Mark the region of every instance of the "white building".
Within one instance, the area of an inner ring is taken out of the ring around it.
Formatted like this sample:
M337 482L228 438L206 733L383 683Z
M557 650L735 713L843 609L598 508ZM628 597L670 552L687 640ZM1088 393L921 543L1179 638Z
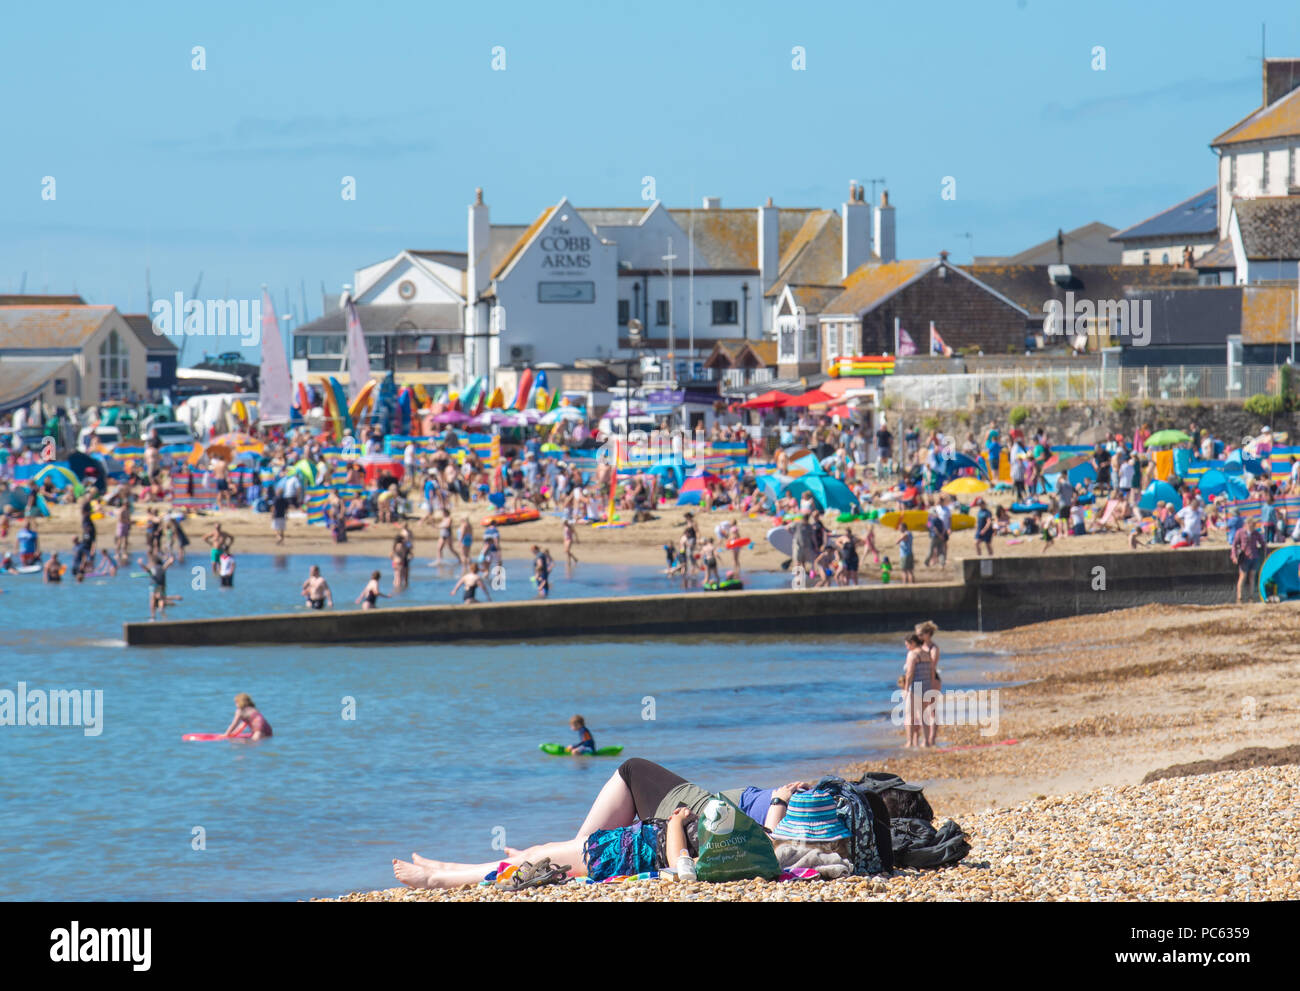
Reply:
M562 198L527 225L494 225L480 189L468 210L467 251L407 251L357 271L352 292L370 344L372 371L393 368L401 381L459 384L499 368L655 354L671 379L699 378L704 360L719 342L772 339L780 315L790 316L790 301L832 295L845 273L880 256L871 236L872 210L854 186L842 220L834 211L774 206L726 209L716 197L705 197L701 209L670 209L657 201L638 207L586 208ZM344 349L342 313L327 315L295 330L295 382L340 373ZM876 239L892 259L895 215L885 196L883 208L876 211Z

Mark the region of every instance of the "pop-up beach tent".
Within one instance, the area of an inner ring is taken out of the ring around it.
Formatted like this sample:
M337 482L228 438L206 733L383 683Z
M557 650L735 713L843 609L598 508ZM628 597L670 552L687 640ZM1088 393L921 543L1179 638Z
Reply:
M1244 500L1249 498L1249 489L1245 482L1237 475L1229 475L1217 469L1211 469L1200 476L1198 483L1198 491L1204 497L1213 498L1225 493L1230 500Z
M1267 601L1270 593L1284 600L1288 600L1300 598L1300 546L1290 546L1277 549L1266 559L1260 570L1259 585L1259 592L1261 599Z
M786 488L788 494L800 498L805 491L810 492L824 511L834 509L843 512L856 512L859 502L846 484L828 474L807 474L792 480Z
M1163 481L1154 481L1144 489L1138 503L1139 509L1149 512L1154 511L1158 502L1162 501L1172 505L1175 511L1182 509L1182 500L1176 489L1168 483Z

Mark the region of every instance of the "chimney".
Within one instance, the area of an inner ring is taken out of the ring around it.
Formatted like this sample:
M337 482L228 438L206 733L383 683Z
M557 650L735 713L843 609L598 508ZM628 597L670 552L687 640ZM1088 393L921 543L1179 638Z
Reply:
M721 208L721 197L704 196L703 199L703 209L708 210L717 210Z
M855 270L870 260L871 249L870 242L870 206L858 196L859 186L856 181L851 181L848 201L842 204L842 278L846 278Z
M490 242L490 231L489 208L483 201L483 191L480 186L475 192L475 201L469 208L468 218L467 273L466 288L470 303L473 304L489 286L491 276L489 246Z
M1058 259L1058 264L1064 264L1064 248L1065 242L1063 230L1059 227L1056 239L1056 244Z
M879 206L875 214L875 250L882 263L888 263L896 260L896 224L894 207L889 203L887 190L882 190Z
M1291 58L1289 59L1264 59L1263 64L1263 105L1267 107L1300 86L1300 59Z
M768 197L766 204L757 210L758 237L758 265L760 273L762 291L766 292L777 280L779 265L779 222L780 210L773 205L772 197Z

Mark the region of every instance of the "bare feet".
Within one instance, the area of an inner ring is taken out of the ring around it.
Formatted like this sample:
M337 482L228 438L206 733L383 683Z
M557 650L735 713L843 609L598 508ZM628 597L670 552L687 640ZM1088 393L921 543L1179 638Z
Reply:
M402 884L414 888L430 888L438 886L433 881L433 872L430 868L395 859L392 861L394 875Z

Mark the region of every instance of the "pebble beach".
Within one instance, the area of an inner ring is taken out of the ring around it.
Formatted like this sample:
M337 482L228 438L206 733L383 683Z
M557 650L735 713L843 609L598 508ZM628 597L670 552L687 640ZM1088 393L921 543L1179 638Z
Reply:
M1016 807L956 816L969 835L972 851L959 865L935 871L899 870L887 877L859 877L827 881L701 883L658 880L595 884L576 881L513 894L490 886L435 891L400 888L352 894L320 901L618 901L1220 901L1291 900L1300 898L1300 831L1296 798L1300 785L1300 766L1288 765L1168 779L1144 785L1101 788L1071 796L1042 798Z
M664 880L591 885L579 881L517 894L475 886L438 891L397 888L343 895L340 901L841 901L1247 901L1300 899L1300 747L1300 609L1259 604L1238 606L1154 606L1038 624L962 641L1005 660L990 684L1002 693L999 738L1018 742L991 746L976 728L943 728L937 751L898 751L898 758L838 768L850 780L867 770L887 770L924 785L939 822L951 817L965 829L972 851L959 865L934 871L899 870L890 876L795 882L682 883Z

